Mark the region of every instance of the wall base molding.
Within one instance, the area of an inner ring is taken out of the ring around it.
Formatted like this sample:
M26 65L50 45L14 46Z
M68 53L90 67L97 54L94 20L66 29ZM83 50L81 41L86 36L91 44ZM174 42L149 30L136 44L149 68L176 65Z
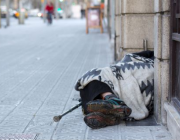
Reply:
M179 140L180 136L180 115L172 105L166 102L164 105L164 107L167 113L167 126L169 130L172 135L173 139L178 140Z

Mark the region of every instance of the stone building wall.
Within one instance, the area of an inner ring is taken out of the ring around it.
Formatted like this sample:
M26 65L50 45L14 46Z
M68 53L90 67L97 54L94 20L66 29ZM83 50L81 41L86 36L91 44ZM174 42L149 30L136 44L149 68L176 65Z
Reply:
M115 25L116 27L116 51L117 59L121 59L124 55L124 54L134 52L142 51L145 49L144 46L143 40L147 40L147 46L149 50L153 50L154 46L154 29L153 31L154 25L154 0L116 0L116 15L115 13L116 19Z
M117 60L120 59L127 53L142 51L146 49L143 40L147 40L147 46L146 46L148 50L154 50L155 54L155 98L155 111L154 113L157 121L166 124L166 113L164 109L164 103L167 99L169 90L169 47L170 38L169 40L170 32L170 0L116 0L115 3L115 42L116 56Z

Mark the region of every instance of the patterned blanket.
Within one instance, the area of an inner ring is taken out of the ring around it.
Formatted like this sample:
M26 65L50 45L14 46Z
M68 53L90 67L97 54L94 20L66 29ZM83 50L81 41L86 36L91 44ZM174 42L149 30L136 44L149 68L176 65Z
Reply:
M150 110L151 112L153 108L154 88L154 61L151 59L143 57L141 57L135 54L127 54L123 59L116 64L109 66L111 67L97 68L93 69L85 73L77 82L75 86L75 89L79 91L79 90L84 88L87 84L94 80L97 80L107 84L112 90L116 96L117 96L126 103L126 105L132 109L132 112L130 116L137 120L140 120L146 118L149 114Z

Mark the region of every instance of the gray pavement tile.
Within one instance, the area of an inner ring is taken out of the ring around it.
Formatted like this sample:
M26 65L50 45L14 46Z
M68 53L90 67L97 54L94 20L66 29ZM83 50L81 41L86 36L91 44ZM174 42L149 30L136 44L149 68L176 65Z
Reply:
M54 130L55 125L56 125L52 118L52 116L35 116L33 120L31 120L31 121L28 126L28 127L23 130L27 133L38 133L42 135L47 135L48 133L49 137L50 137Z
M86 135L87 138L85 139L90 140L103 140L101 139L106 140L119 140L121 137L117 134L119 134L117 126L111 126L109 127L100 129L96 130L95 130L88 128Z
M18 133L14 134L10 133L5 134L7 133L3 134L0 134L0 140L8 140L6 139L11 140L24 139L25 140L26 139L28 140L32 140L36 139L37 135L38 134L26 134Z
M172 138L172 137L165 127L161 126L138 126L134 127L132 126L128 126L126 127L121 127L120 132L121 130L122 135L122 139L130 139L134 140L139 139L137 140L141 139L139 140L143 139L142 140L144 139L149 140L155 139L154 140L162 139L171 140Z
M150 131L154 139L155 140L172 140L172 135L171 137L170 131L169 133L165 127L153 127L155 128L150 128Z
M34 116L35 115L37 110L33 109L32 110L26 109L17 109L15 110L11 113L8 115L16 115L21 116L19 115L24 115L27 116L25 115Z
M14 107L9 105L0 105L0 117L1 121L0 122L2 122L4 118L8 116L12 111Z
M126 125L129 126L157 126L161 124L157 124L156 120L155 120L154 116L151 115L146 118L142 120L129 122L128 120L126 123Z
M4 121L8 122L10 120L11 121L15 121L19 122L24 121L28 121L29 122L32 118L32 116L30 115L14 115L10 114L12 115L8 115L5 119L1 124L1 126L4 122Z

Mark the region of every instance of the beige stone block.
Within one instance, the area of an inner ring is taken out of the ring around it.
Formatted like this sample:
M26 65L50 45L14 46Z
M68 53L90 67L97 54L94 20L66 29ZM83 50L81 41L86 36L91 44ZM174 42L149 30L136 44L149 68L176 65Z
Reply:
M167 125L168 129L173 137L176 138L174 137L176 133L176 127L174 127L174 121L172 121L172 119L170 115L171 114L167 114Z
M166 124L167 120L166 121L167 116L166 112L163 107L165 102L167 102L167 99L169 91L169 60L160 61L159 59L155 59L154 66L154 109L155 107L154 112L156 119L159 122L163 122L161 123Z
M163 12L168 11L170 11L170 0L161 0L163 1L162 4L162 10Z
M135 14L127 14L129 15L125 15L121 16L121 24L122 22L121 31L121 47L127 49L142 49L144 48L143 44L143 40L147 40L148 48L154 48L154 15L152 14L139 14L141 15Z
M166 104L165 102L164 107L167 113L167 125L168 129L170 132L173 138L173 139L178 140L179 140L180 134L180 116L179 114L176 110L171 104L167 103Z
M171 54L169 54L170 50L169 52L170 44L170 15L163 15L162 18L162 59L169 59L169 55Z
M124 55L124 51L123 48L119 48L119 54L117 58L117 60L121 60L122 59Z
M161 59L162 57L162 16L159 14L158 14L154 16L154 54L156 58Z
M162 10L162 0L154 0L154 11L157 12L161 12Z
M116 36L116 42L117 48L120 48L120 36Z
M154 13L154 0L118 0L123 2L121 4L122 8L122 13Z
M156 58L165 60L169 59L169 54L170 38L170 15L163 15L163 16L159 14L156 14L154 18L154 54Z
M121 15L120 18L120 47L123 48L123 44L124 40L123 41L124 37L123 34L124 36L124 18L123 17L125 16Z
M116 59L119 59L120 53L120 37L118 35L116 38L116 42L115 40L116 44L115 42L116 48Z
M121 4L121 0L115 0L115 14L118 15L122 13L121 10L122 12L121 6L122 8Z
M116 16L115 19L115 26L116 36L120 36L121 22L121 16Z
M161 120L163 124L166 124L167 120L166 121L167 117L167 114L164 108L163 107L165 102L167 102L167 100L169 92L169 61L168 60L160 62L161 64L161 86L160 84L161 88Z
M159 60L157 59L155 59L154 66L154 114L157 121L158 122L160 122L161 116L161 64Z
M170 11L170 0L154 0L154 11L157 12L166 12Z

